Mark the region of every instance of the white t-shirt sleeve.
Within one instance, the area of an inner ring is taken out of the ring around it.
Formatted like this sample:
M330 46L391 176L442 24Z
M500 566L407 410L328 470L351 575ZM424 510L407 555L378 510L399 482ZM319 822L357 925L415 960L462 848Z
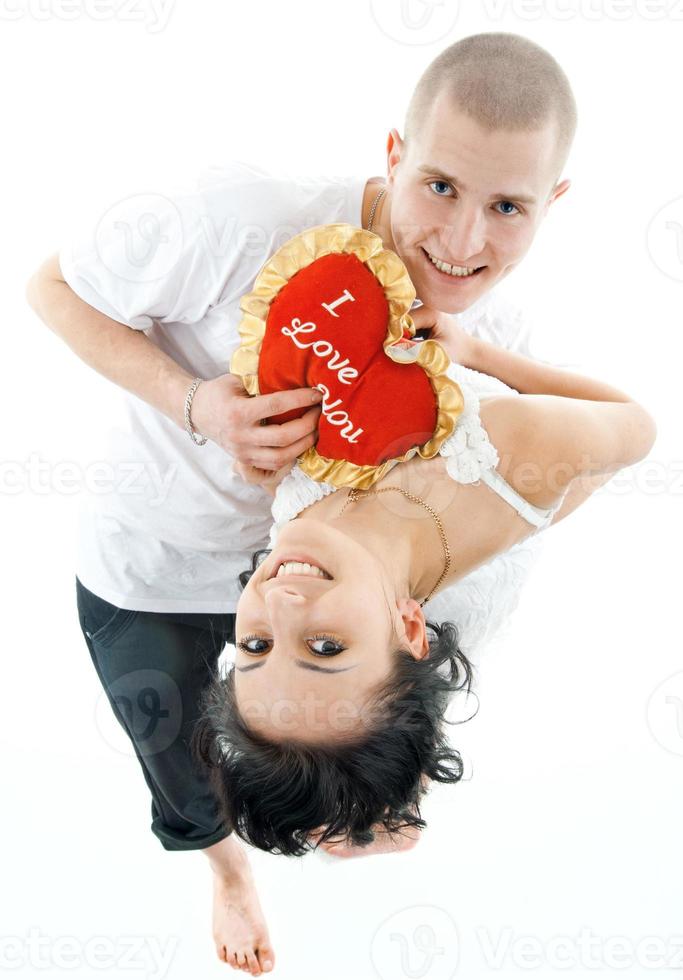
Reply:
M508 298L500 294L496 294L491 296L484 315L478 323L476 332L484 339L501 347L521 354L528 357L533 357L531 349L533 332L532 323L523 310Z
M227 270L216 251L211 249L204 198L201 190L182 190L160 193L141 193L126 197L74 229L59 251L59 261L64 279L79 297L104 314L135 329L149 329L155 320L166 323L198 323L218 299L224 287Z

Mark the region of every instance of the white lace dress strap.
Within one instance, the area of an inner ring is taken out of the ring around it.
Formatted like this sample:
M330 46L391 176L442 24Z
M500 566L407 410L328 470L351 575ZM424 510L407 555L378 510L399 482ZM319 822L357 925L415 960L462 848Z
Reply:
M271 508L272 517L274 522L270 530L269 548L275 548L278 534L281 528L309 506L338 489L330 483L315 481L303 472L296 461L293 467L276 488L276 493Z
M532 504L524 498L509 484L495 468L499 461L499 456L481 422L480 415L480 394L519 394L516 390L509 387L499 380L451 362L447 373L461 388L464 401L463 410L450 437L442 443L439 452L446 460L446 468L449 475L458 482L468 484L482 480L509 504L529 523L538 529L547 526L562 503L563 497L549 508L542 508Z

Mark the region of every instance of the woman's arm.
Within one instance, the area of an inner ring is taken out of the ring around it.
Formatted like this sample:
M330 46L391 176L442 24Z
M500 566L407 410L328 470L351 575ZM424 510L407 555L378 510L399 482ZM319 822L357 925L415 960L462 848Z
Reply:
M571 481L561 505L551 520L550 525L554 525L565 518L585 502L595 492L612 479L614 473L609 472L596 475L583 475Z
M571 372L512 352L480 339L469 337L464 341L460 338L461 363L470 368L497 378L522 394L481 399L481 419L503 459L499 471L524 497L539 506L551 506L566 490L566 498L554 520L560 520L583 502L615 472L644 458L650 451L656 438L656 424L645 408L622 391L602 381Z
M499 379L522 394L545 394L604 402L624 402L632 400L627 394L601 381L565 370L502 348L482 339L470 337L462 349L461 363L466 367Z
M649 413L636 401L595 401L573 396L533 394L485 398L481 400L480 411L481 420L500 456L498 471L528 501L540 507L552 506L574 480L602 474L609 475L644 458L650 452L656 437L656 425ZM578 491L572 494L574 508L591 494L585 486L583 495Z

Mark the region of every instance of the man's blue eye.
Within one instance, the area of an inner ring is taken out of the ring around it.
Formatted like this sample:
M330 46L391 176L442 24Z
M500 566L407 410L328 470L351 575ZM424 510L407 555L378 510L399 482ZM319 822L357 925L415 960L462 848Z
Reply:
M434 187L435 185L439 185L447 190L450 190L450 185L446 181L440 180L436 180L431 182L430 183L429 187ZM447 196L444 194L442 194L437 191L437 196Z
M510 214L520 211L512 202L508 201L497 202L502 206L507 205L514 209L514 211L505 211L500 213L506 214Z

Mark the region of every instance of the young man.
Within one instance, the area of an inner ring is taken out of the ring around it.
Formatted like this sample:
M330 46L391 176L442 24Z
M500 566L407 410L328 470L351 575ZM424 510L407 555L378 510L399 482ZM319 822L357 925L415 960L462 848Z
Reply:
M469 37L443 51L420 78L408 109L403 140L393 128L387 142L387 178L284 178L238 163L204 174L194 190L127 199L44 263L29 282L28 299L35 311L90 366L122 388L126 425L110 433L105 456L122 478L115 494L96 494L81 517L76 585L80 622L93 661L117 718L131 739L152 794L152 829L167 850L204 849L214 872L214 937L219 958L256 976L272 967L274 956L244 851L219 819L206 781L191 766L187 745L197 716L197 700L227 642L233 641L239 575L269 537L271 495L257 482L259 475L285 467L313 443L320 411L311 388L249 398L226 368L238 344L239 302L267 258L288 238L307 227L341 220L373 230L404 261L421 305L411 311L417 327L448 346L450 315L482 342L528 352L523 327L489 292L523 259L550 204L570 187L560 177L577 123L574 102L566 76L549 54L524 38L506 33ZM282 425L261 426L261 419L310 404L303 417ZM150 688L159 709L150 723Z

